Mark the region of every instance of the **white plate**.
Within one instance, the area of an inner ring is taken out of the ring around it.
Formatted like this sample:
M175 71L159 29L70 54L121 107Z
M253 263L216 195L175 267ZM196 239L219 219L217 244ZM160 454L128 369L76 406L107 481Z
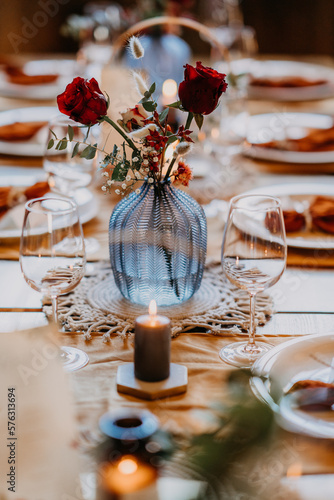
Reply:
M46 175L44 171L38 168L12 167L0 167L0 186L30 186L37 182L46 180ZM9 210L4 216L0 218L0 239L15 239L20 238L24 214L24 203ZM98 213L98 204L92 192L86 188L81 188L76 191L74 199L78 206L79 214L82 225L94 218ZM52 193L49 193L45 196L58 196Z
M48 134L48 128L46 126L41 129L30 139L26 141L0 141L0 154L16 155L21 156L43 156L45 151ZM48 122L51 118L59 112L56 107L27 107L0 112L0 126L10 124L16 122L39 121L44 121Z
M292 138L300 138L306 135L308 128L314 128L325 129L333 126L333 118L327 115L311 113L273 113L254 115L249 118L247 129L247 140L252 146L246 145L242 148L245 155L253 158L279 162L312 164L323 163L330 163L334 162L334 151L305 152L282 150L255 146L258 143L263 143L275 140L283 140L288 136ZM242 131L234 131L240 135Z
M334 197L334 182L326 184L317 183L311 184L307 183L291 184L285 184L261 187L248 191L242 194L257 194L273 196L283 200L287 199L293 204L301 204L304 202L308 203L316 196L321 195ZM321 231L308 231L307 230L294 233L287 233L286 241L288 246L297 248L308 249L334 249L334 236ZM249 227L242 230L249 231Z
M334 439L334 410L326 415L301 411L293 407L284 395L295 382L302 380L320 380L327 383L333 374L330 367L334 354L334 333L309 335L300 339L294 339L283 343L275 347L257 360L253 367L253 374L257 375L251 380L251 386L256 396L270 405L276 413L280 425L290 431L296 432L317 437Z
M7 97L40 100L47 100L54 99L65 90L66 85L71 82L74 77L80 75L82 72L77 62L73 60L39 60L26 63L23 68L26 73L31 75L42 74L59 74L58 79L51 83L39 85L24 85L14 84L8 81L7 75L4 71L0 71L0 95Z
M302 62L278 60L257 61L250 59L244 59L232 62L232 69L236 74L249 73L258 78L268 78L298 76L312 80L317 79L327 80L328 83L305 87L277 88L248 85L248 94L250 98L264 100L287 101L302 101L328 98L334 96L334 69L321 65Z

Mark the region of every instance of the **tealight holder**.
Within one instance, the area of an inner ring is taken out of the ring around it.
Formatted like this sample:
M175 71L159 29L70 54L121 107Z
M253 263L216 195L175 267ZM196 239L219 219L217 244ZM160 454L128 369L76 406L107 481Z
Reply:
M187 368L182 365L170 363L171 335L171 331L170 320L164 316L157 315L157 309L155 301L151 301L149 309L149 315L144 315L137 318L135 324L135 344L134 363L127 363L118 367L117 376L117 391L128 394L136 397L149 400L153 400L180 394L187 390L188 378Z

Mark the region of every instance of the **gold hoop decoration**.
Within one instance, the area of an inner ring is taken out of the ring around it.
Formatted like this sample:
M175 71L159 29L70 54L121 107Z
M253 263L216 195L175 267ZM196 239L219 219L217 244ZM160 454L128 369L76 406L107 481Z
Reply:
M186 27L194 30L205 36L210 41L212 45L215 45L226 62L230 62L230 57L228 49L219 41L209 28L202 24L192 19L182 17L164 16L159 16L138 22L123 33L116 39L113 45L114 49L112 59L114 59L120 49L124 47L124 45L131 36L135 35L139 32L148 28L163 24L168 25L176 25Z

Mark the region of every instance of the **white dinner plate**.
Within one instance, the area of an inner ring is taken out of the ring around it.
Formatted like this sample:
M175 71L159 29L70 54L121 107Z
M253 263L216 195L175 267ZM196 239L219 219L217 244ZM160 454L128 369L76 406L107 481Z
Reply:
M77 62L73 60L37 60L28 62L24 65L23 69L28 75L47 74L58 74L59 76L54 82L40 85L26 85L14 84L9 81L5 72L0 69L0 95L7 97L40 100L47 100L54 99L65 90L66 85L71 82L74 77L80 75L82 72Z
M46 147L46 143L48 136L48 128L47 125L41 129L30 139L26 141L6 141L0 140L0 154L24 156L43 156ZM55 107L27 107L0 112L0 126L14 123L15 122L42 121L48 122L51 118L59 113L58 109Z
M243 148L243 153L247 156L258 159L280 162L301 164L334 163L334 151L306 152L283 150L256 146L257 143L264 143L276 140L284 140L287 136L295 139L303 137L308 134L308 129L313 128L325 129L332 127L334 122L332 117L328 115L311 113L273 113L254 115L249 118L247 128L247 140L251 145L246 144ZM240 135L241 131L234 131Z
M307 183L291 184L286 184L267 186L253 189L242 194L257 194L273 196L282 200L283 206L286 204L290 207L296 206L296 208L306 208L312 202L315 197L320 195L325 196L330 196L334 198L334 182L325 184L317 183L311 184ZM296 248L307 249L334 249L334 233L333 235L317 230L305 229L305 230L293 233L287 233L286 241L288 246ZM259 228L252 228L246 223L242 230L249 233L249 231L255 232L260 237Z
M334 333L308 335L299 339L294 339L283 343L273 348L256 361L252 370L254 376L251 380L251 387L256 396L270 405L276 413L280 425L287 430L317 437L334 439L334 411L322 412L306 412L296 408L290 396L285 395L295 382L303 380L319 380L326 383L334 381L334 370L331 366L334 354Z
M326 83L322 84L303 87L283 87L279 88L248 85L248 96L253 99L284 101L302 101L328 98L334 96L334 69L326 66L302 62L279 60L274 60L260 61L249 59L243 59L232 62L232 71L238 74L248 73L252 75L256 78L269 78L292 77L297 76L312 80L326 80Z
M15 167L0 167L0 186L30 186L37 182L46 180L46 173L41 169L37 168ZM24 203L10 209L4 216L0 218L0 239L15 239L20 238L24 214ZM94 218L98 213L98 203L93 194L88 188L81 188L76 191L74 199L78 206L79 214L82 225ZM50 192L45 196L58 196Z

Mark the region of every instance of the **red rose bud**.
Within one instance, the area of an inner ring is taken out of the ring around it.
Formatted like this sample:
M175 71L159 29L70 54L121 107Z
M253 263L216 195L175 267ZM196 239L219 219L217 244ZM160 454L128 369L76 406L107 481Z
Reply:
M207 115L211 113L217 106L222 93L226 91L227 85L225 81L226 74L222 74L211 68L203 66L201 62L197 62L195 68L187 64L185 66L184 79L179 86L179 96L182 106L185 110L196 114Z
M101 91L97 82L93 77L91 80L86 80L80 77L75 77L71 83L67 85L65 91L61 94L57 96L57 103L60 112L68 116L75 121L85 125L93 125L107 113L107 100Z

